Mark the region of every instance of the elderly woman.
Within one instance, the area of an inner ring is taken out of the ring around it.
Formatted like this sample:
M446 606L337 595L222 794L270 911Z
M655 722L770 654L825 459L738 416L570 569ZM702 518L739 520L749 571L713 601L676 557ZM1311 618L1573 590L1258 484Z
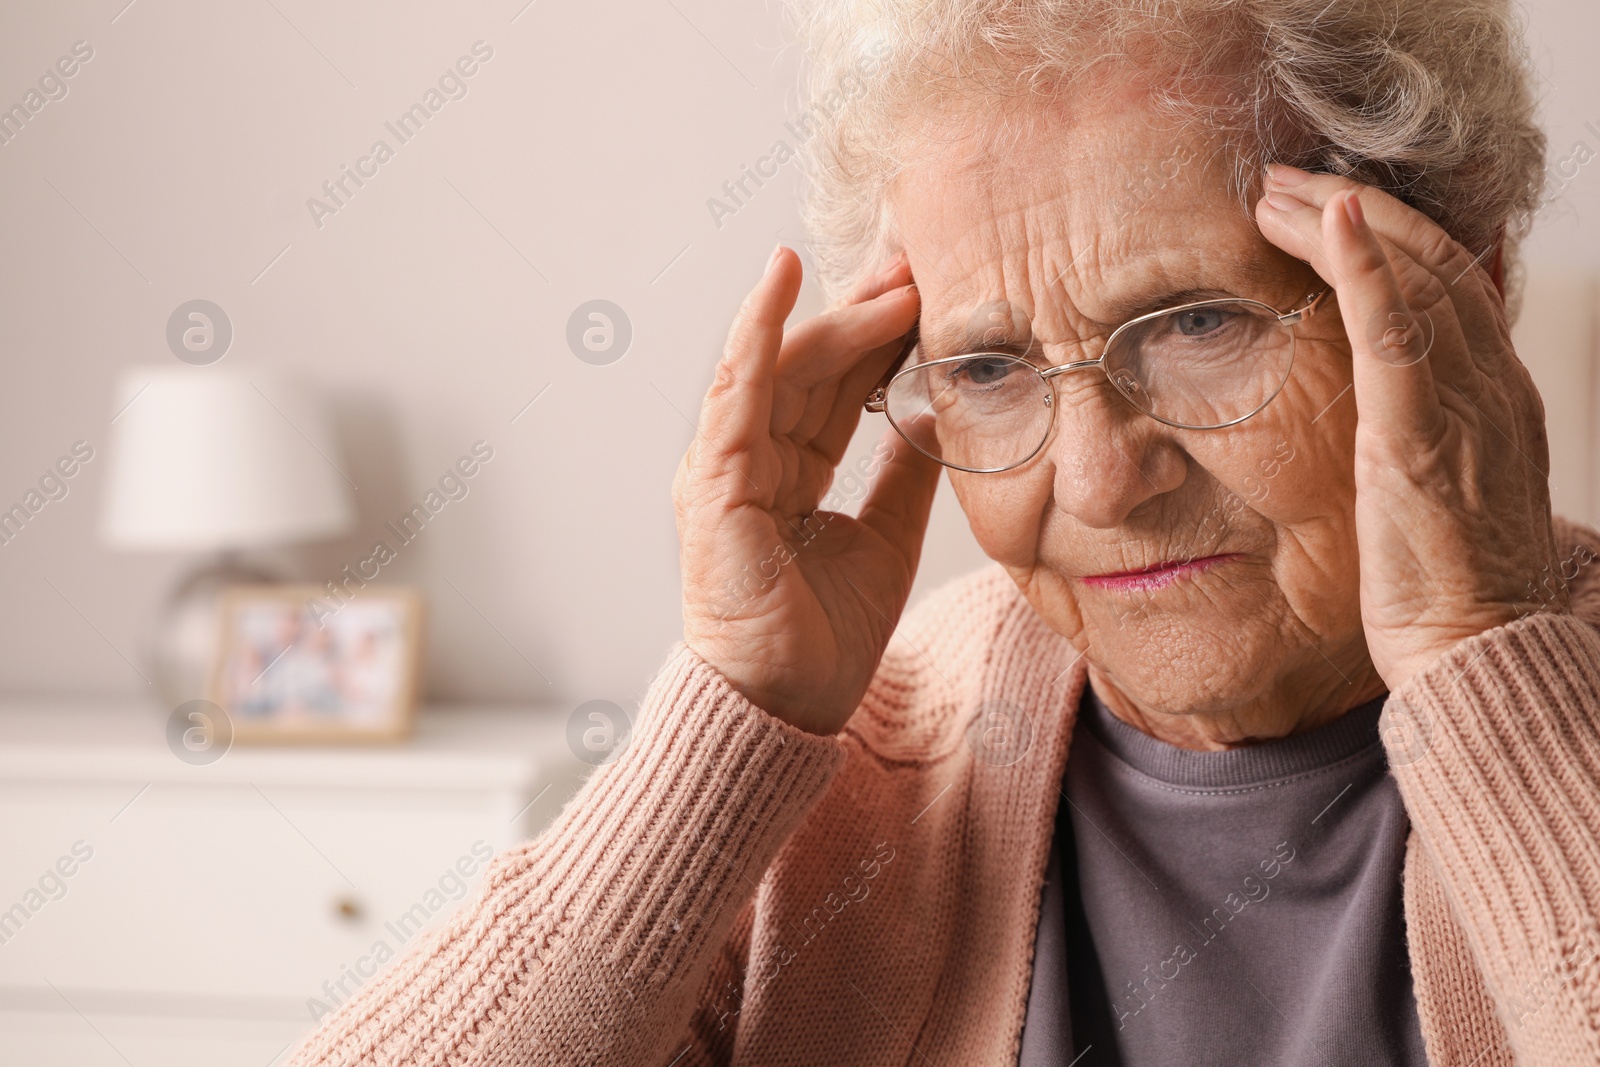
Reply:
M833 306L785 329L801 283L800 259L780 246L739 311L674 488L682 545L685 633L643 700L630 746L594 776L543 835L498 857L471 906L330 1017L293 1063L777 1065L1228 1064L1595 1065L1600 1053L1600 534L1550 515L1542 404L1509 339L1508 267L1539 199L1542 155L1521 43L1501 0L931 0L919 3L819 3L800 12L814 70L809 215ZM901 620L941 470L994 566L942 588ZM858 516L817 510L866 408L889 417Z

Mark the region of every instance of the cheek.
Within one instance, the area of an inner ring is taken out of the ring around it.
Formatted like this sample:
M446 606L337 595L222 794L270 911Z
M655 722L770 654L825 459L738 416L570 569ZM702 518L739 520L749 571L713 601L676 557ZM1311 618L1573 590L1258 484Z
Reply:
M1264 495L1257 509L1273 523L1291 526L1308 522L1327 522L1338 517L1353 516L1354 503L1353 456L1352 446L1342 433L1329 434L1317 431L1342 429L1336 426L1323 426L1331 420L1325 419L1309 432L1297 434L1274 447L1279 451L1258 462L1254 475Z
M1295 614L1316 633L1329 634L1347 631L1359 615L1359 575L1354 523L1354 460L1355 407L1353 393L1342 393L1350 379L1338 377L1338 366L1302 366L1277 400L1257 417L1213 437L1197 435L1187 442L1196 461L1245 506L1226 525L1237 527L1246 523L1271 530L1270 565L1277 589ZM1225 536L1249 531L1224 530Z
M1297 360L1295 372L1278 397L1260 414L1229 430L1191 435L1185 442L1193 456L1224 488L1273 525L1292 527L1301 522L1324 522L1332 516L1354 512L1353 456L1355 409L1347 362L1323 356Z
M1053 478L1053 467L1041 457L1037 461L1017 470L990 474L975 474L949 470L950 481L976 540L988 557L1011 567L1027 567L1035 561Z

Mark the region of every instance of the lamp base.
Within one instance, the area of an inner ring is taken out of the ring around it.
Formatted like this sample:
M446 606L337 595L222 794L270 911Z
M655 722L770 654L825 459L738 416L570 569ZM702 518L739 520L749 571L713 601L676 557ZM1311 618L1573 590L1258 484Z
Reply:
M232 553L224 553L188 573L171 591L152 630L150 653L156 687L166 707L176 707L189 700L208 698L209 681L218 649L221 595L229 585L279 582L283 578L258 564L244 562Z

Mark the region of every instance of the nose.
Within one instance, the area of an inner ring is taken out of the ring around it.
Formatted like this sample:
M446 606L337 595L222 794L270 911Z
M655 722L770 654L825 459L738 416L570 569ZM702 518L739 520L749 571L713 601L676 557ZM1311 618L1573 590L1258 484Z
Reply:
M1056 413L1052 434L1044 450L1054 465L1054 495L1057 506L1087 527L1105 530L1120 525L1145 502L1181 486L1186 476L1187 463L1169 428L1139 412L1117 393L1097 367L1084 367L1054 377Z

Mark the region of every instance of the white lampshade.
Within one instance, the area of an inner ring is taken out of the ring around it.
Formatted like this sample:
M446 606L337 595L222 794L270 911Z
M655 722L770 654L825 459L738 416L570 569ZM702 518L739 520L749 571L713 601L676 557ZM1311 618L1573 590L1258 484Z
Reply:
M265 373L225 371L212 366L133 368L122 374L113 407L107 496L103 516L103 538L112 546L125 549L206 550L245 549L337 534L350 527L352 515L345 477L333 465L339 461L324 419L306 396Z

